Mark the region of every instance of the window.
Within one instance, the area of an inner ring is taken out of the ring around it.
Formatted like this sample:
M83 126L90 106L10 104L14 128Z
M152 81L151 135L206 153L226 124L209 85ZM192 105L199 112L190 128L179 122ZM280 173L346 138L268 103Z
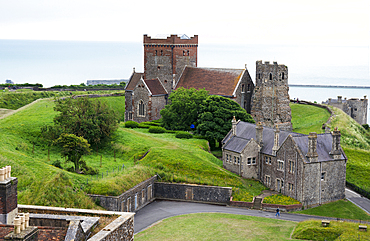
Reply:
M268 186L270 186L271 182L271 180L270 176L266 175L265 178L265 184Z
M269 80L272 80L272 73L270 73L269 76Z
M133 118L132 112L129 112L129 118L128 116L129 120L130 120L134 119Z
M237 162L235 155L234 158L234 164L238 163Z
M142 205L145 201L145 189L142 189L142 194L141 192L142 200Z
M131 197L127 198L127 203L126 201L127 208L126 206L126 211L129 212L131 211L131 198L129 198Z
M156 49L155 52L155 56L159 55L158 54Z
M285 75L283 71L282 73L282 80L286 79L285 78Z
M256 157L253 157L252 160L252 164L256 164Z
M185 56L185 50L183 50L183 56Z
M258 79L262 78L261 77L261 74L259 72L258 74Z
M251 158L248 158L247 161L247 165L251 165Z
M284 161L278 160L278 165L277 169L279 170L283 170L284 168Z
M247 87L247 91L250 91L250 86L252 85L248 84Z
M273 164L272 163L272 161L271 157L268 157L269 161L269 165Z
M139 101L138 110L138 116L144 117L145 115L145 106L143 101L141 100Z
M294 173L295 167L295 162L293 161L289 161L289 171L290 173Z
M326 172L322 172L321 175L321 179L322 181L326 181Z
M243 83L241 87L242 88L241 91L243 94L245 91L245 85Z
M150 200L152 197L152 185L149 185L147 188L147 200Z
M237 157L237 164L240 165L240 157Z
M161 56L163 56L163 50L161 50Z
M229 156L230 155L226 154L226 162L230 161L229 160Z
M288 187L289 191L293 191L294 187L295 186L291 183L288 183Z
M268 158L269 157L265 156L265 164L269 164Z
M187 51L187 56L191 55L190 54L190 51L188 49Z

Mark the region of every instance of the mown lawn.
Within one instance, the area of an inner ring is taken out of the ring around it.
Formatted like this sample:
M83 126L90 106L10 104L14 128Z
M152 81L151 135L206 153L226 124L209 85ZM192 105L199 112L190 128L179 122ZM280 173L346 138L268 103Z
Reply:
M289 237L297 223L295 222L273 219L230 214L208 213L198 213L196 214L190 214L173 217L164 220L152 227L141 232L135 236L135 240L141 241L150 240L291 240Z
M304 214L322 216L338 218L344 219L363 220L370 221L370 215L369 215L364 211L349 201L345 200L340 200L338 201L322 205L317 207L295 212L296 213L300 213Z

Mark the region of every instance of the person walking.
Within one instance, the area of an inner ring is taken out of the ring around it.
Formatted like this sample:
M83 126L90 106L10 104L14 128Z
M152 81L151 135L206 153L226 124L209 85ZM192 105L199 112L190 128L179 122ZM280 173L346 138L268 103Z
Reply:
M280 217L280 213L279 206L276 210L275 218L276 216Z

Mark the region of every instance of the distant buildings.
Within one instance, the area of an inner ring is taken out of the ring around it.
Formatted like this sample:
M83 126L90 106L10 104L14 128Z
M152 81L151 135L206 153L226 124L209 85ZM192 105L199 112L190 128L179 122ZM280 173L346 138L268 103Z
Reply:
M367 116L368 100L365 95L363 99L354 98L348 99L346 98L342 99L342 96L338 96L338 98L336 99L332 99L330 98L326 101L321 103L336 107L342 110L348 115L361 125L367 124Z
M8 84L14 84L14 82L8 79L7 79L5 83Z
M113 79L111 80L87 80L87 85L96 85L101 84L110 85L115 84L119 85L122 81L123 82L127 83L129 81L126 79Z

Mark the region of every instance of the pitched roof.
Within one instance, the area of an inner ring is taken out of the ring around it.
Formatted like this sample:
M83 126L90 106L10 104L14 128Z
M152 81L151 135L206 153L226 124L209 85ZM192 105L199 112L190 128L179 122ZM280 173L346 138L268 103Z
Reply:
M202 68L192 67L186 66L183 71L181 76L177 84L176 89L182 87L187 89L190 88L200 89L205 88L211 95L232 96L235 89L238 83L244 72L244 69L237 69L215 68Z
M146 85L149 89L153 96L157 95L161 95L168 94L159 80L160 79L146 79L148 80L143 80Z
M144 75L143 73L133 72L133 74L132 74L126 87L125 88L126 91L133 91L138 82Z
M224 139L222 143L226 143L224 148L228 148L227 150L233 151L239 153L242 151L249 141L252 138L256 140L256 125L247 122L239 121L236 126L236 135L232 136L231 130ZM326 161L333 160L329 153L332 148L332 143L333 139L331 133L324 134L317 134L317 145L318 161ZM280 130L279 137L279 146L281 146L288 136L291 135L294 141L304 156L307 154L308 148L308 136L303 134L285 131ZM263 127L263 146L261 150L261 153L269 155L272 155L272 149L274 145L274 139L275 131L273 128ZM344 153L342 152L341 160L346 159Z

